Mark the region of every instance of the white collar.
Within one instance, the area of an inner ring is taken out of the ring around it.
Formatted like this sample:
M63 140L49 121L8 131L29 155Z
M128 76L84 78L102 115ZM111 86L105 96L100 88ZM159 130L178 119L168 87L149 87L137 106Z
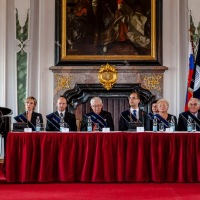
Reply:
M62 111L58 111L59 117L62 112L63 116L65 116L65 111L60 112Z
M194 113L196 114L192 114L197 118L198 116L198 112Z
M131 113L133 113L133 110L137 110L136 111L137 114L139 112L139 108L135 109L134 109L131 107L130 110Z
M139 119L139 108L136 109L131 108L130 111L132 114L134 110L136 110L136 118Z

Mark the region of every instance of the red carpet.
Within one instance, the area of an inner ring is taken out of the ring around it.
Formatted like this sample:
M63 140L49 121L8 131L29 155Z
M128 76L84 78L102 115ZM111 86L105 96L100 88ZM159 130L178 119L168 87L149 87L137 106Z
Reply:
M128 183L104 184L71 183L59 183L37 184L13 184L7 183L4 176L2 172L2 164L0 164L0 200L54 200L91 200L125 200L123 199L132 200L170 200L200 200L200 183L138 183L134 183L126 184Z
M73 200L102 200L106 199L113 200L120 200L124 199L133 200L147 200L155 200L159 199L166 200L195 200L200 199L200 184L160 184L148 183L134 184L136 183L128 184L66 184L57 184L53 183L47 184L11 184L5 183L0 185L0 199L5 200L17 199L24 200L30 200L34 199L41 200L47 199L49 200L53 199L60 200L68 199Z

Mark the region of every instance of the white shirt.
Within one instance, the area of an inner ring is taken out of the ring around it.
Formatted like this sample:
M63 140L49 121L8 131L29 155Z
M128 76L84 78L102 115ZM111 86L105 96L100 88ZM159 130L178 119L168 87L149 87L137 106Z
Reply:
M193 114L197 119L198 116L198 112L194 114Z
M60 117L61 112L62 113L64 118L65 115L65 111L60 112L59 110L58 112Z
M133 115L133 110L136 110L136 118L139 119L139 108L136 109L130 108L130 111Z

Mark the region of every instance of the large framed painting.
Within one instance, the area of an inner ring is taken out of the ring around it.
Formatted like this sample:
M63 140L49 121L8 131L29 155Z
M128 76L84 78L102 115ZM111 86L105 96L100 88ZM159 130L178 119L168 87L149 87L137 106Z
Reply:
M55 65L95 65L107 63L111 63L117 65L162 65L162 0L55 0L56 13L55 26Z

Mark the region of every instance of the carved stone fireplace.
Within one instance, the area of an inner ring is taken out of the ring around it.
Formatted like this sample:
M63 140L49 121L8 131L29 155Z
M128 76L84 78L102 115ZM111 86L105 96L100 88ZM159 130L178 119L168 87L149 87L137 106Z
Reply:
M149 111L149 103L154 99L158 99L162 98L163 94L163 77L164 71L169 68L162 66L115 66L118 74L118 78L112 89L110 90L105 89L99 82L98 77L98 73L101 66L56 66L54 67L50 67L54 74L54 107L56 104L57 98L62 95L66 96L68 103L68 110L76 115L76 119L81 122L82 115L90 111L89 101L92 97L96 96L100 96L103 100L104 105L104 109L112 113L113 119L114 117L115 130L118 130L118 122L121 111L122 111L128 108L128 103L127 98L129 93L134 90L138 91L142 96L142 100L141 105L145 111Z

